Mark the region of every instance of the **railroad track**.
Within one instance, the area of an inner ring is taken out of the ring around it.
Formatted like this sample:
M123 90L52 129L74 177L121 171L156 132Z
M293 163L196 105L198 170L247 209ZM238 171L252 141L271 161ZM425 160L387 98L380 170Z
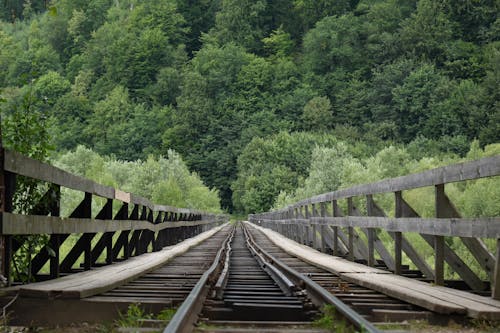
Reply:
M255 232L251 233L240 223L224 243L211 267L200 280L163 332L198 332L211 333L234 332L329 332L315 327L314 320L321 317L320 309L325 303L335 307L337 326L346 327L346 332L360 330L367 332L379 332L374 326L362 316L344 304L314 281L285 265L265 251L258 243L265 239L254 240Z
M292 256L272 243L263 233L258 230L249 228L249 231L262 249L291 268L308 277L372 323L399 322L415 319L424 319L428 320L438 315L425 309L391 297L377 291L349 282L330 272L310 264L296 257Z
M111 303L119 303L130 304L139 303L144 307L146 311L156 312L165 307L176 307L184 301L205 271L209 268L221 245L226 238L232 228L228 226L216 234L199 245L192 248L187 252L175 258L162 267L154 270L132 281L99 295L88 298L88 301Z

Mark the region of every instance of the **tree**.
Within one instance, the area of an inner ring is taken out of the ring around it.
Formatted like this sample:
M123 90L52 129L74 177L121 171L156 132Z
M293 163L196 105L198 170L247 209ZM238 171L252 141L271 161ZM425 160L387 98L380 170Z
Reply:
M405 50L418 58L423 56L426 60L433 61L439 64L444 63L447 46L454 37L453 33L455 29L455 25L448 19L443 2L428 0L419 0L417 4L417 10L406 20L402 24L401 33L401 41Z
M221 45L232 43L241 46L250 51L260 52L262 47L261 42L262 38L270 31L270 27L266 17L264 16L266 8L266 1L260 0L255 1L249 0L221 0L220 11L216 13L215 26L210 32Z
M454 133L459 125L459 120L456 114L451 113L449 109L437 107L441 102L449 98L451 89L450 83L448 79L437 72L434 66L427 64L422 64L421 66L409 74L401 85L393 89L393 97L399 118L400 128L400 136L406 143L414 139L420 133L429 138L437 138L443 135Z
M304 107L303 114L302 113L303 129L311 131L326 131L332 127L333 120L332 109L330 101L327 97L315 97L308 102Z

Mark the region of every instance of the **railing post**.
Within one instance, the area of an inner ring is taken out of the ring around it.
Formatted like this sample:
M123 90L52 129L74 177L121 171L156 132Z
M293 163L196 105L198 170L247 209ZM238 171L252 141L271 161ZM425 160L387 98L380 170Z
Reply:
M60 276L60 251L59 251L61 243L61 235L57 234L50 235L49 243L51 248L54 252L54 256L50 256L50 278L56 278ZM53 185L53 201L51 204L51 210L50 212L51 216L60 216L60 199L61 197L60 186L56 185Z
M394 232L395 239L394 237L395 243L395 274L401 275L402 271L402 232ZM395 194L395 217L400 218L404 216L403 211L402 192L398 190Z
M496 260L495 266L493 274L492 289L492 298L496 300L500 300L500 239L497 239Z
M374 243L375 237L374 232L375 232L373 228L368 228L368 266L374 267L373 266L375 265L374 250ZM375 215L373 211L373 199L372 195L367 195L366 198L367 208L367 212L368 216L373 216Z
M434 238L435 264L435 279L434 283L437 285L444 285L444 236L435 235ZM442 217L442 206L445 199L444 184L439 184L435 186L435 213L437 218Z
M348 256L348 260L353 261L354 261L354 229L352 226L348 226L348 252L349 250ZM350 198L347 198L348 210L348 216L352 216L353 214L354 209L352 197L348 197Z
M311 223L312 231L312 246L315 250L316 249L318 248L317 239L317 227L313 220ZM312 207L312 217L317 217L317 213L316 206L313 202Z
M333 250L332 248L333 254L334 256L338 256L339 253L338 248L339 248L338 243L338 228L339 227L335 226L333 228ZM337 200L332 200L332 217L334 217L338 216L338 207Z
M326 242L325 238L326 228L325 224L321 224L320 229L320 242L321 252L324 253L326 252ZM322 202L320 204L320 213L322 218L326 217L326 209L325 204L326 203Z
M16 178L15 174L5 171L4 166L5 151L2 145L1 136L1 126L0 129L0 181L0 215L4 212L12 212L12 201L16 186ZM3 232L0 236L0 272L7 281L7 285L11 286L11 268L12 246L12 236L8 235L3 235Z

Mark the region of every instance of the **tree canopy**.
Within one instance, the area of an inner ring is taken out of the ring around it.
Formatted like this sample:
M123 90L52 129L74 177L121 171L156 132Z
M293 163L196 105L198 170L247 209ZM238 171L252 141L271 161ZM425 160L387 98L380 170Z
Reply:
M173 149L210 188L217 188L224 209L246 212L262 211L300 188L330 189L340 182L333 179L324 187L313 185L319 171L327 165L343 168L337 158L349 163L361 163L393 147L418 154L415 159L430 155L455 154L456 158L464 157L475 139L480 148L500 141L500 26L498 1L366 0L324 1L300 0L261 0L255 1L213 0L194 1L182 0L87 0L61 0L47 1L11 0L0 3L0 97L0 111L6 127L33 121L40 124L41 142L61 153L74 150L82 144L102 156L113 155L121 161L148 161L148 156L168 156ZM5 132L14 139L15 131L7 128ZM162 186L175 189L177 185L166 182Z

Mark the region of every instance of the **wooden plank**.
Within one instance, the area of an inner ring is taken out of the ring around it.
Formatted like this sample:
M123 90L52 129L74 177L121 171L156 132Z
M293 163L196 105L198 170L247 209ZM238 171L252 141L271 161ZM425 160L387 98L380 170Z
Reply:
M324 224L332 226L346 227L381 228L390 232L412 232L442 236L472 237L489 238L500 238L500 217L482 218L426 218L408 217L400 218L378 217L356 216L344 216L342 217L317 217L311 218L311 223Z
M260 227L256 225L247 223L249 227L255 228L261 231L277 246L286 252L303 260L311 263L321 268L324 268L337 274L344 272L354 273L387 274L391 274L390 272L381 270L361 264L360 264L341 258L322 253L309 247L302 245L285 237L278 233L266 228Z
M129 220L101 220L81 218L63 218L52 216L23 215L8 213L2 213L2 233L6 235L53 234L90 233L95 233L142 229L157 232L164 229L188 226L204 225L212 223L214 221L190 221L166 222L154 224L146 220L139 220L135 221Z
M489 251L483 241L477 238L461 237L461 240L468 249L485 272L491 277L494 267L495 260L493 256ZM457 209L446 194L444 184L436 186L435 194L436 198L436 218L461 218L461 216Z
M20 175L44 181L84 192L95 194L102 197L113 199L115 196L114 188L102 185L85 178L77 176L58 168L50 165L25 156L17 152L13 151L5 150L5 170Z
M496 176L500 175L500 155L489 157L474 161L455 164L418 173L380 181L374 183L355 186L350 188L327 193L297 202L292 206L324 202L345 198L364 195L393 192L446 183Z
M198 214L213 215L196 210L159 205L155 205L147 199L130 193L114 189L114 188L100 184L88 179L75 175L56 167L25 156L17 152L13 151L5 150L5 162L4 169L9 172L20 175L62 186L72 189L97 195L106 198L119 200L123 202L138 204L146 206L156 211L162 211L177 212L194 215Z
M200 243L214 234L226 226L225 224L192 238L188 239L174 247L168 247L158 252L149 253L139 257L132 258L126 261L103 267L90 271L74 274L61 278L53 280L21 286L19 289L21 295L26 296L44 298L49 298L57 295L61 298L83 298L105 292L125 283L135 279L140 276L159 267L176 256L184 253L194 246Z

